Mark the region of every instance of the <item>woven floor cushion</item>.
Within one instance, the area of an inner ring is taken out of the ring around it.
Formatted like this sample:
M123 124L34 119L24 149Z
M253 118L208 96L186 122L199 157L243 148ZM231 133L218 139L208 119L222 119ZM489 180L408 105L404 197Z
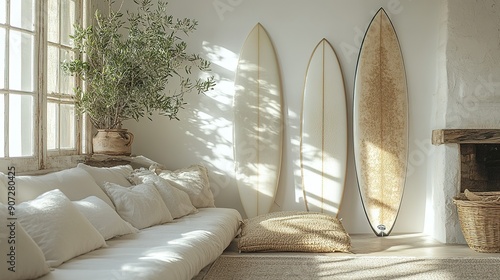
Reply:
M294 211L282 211L262 215L249 219L245 219L242 224L240 238L238 242L238 249L242 252L273 251L316 252L349 252L351 248L351 240L341 223L336 217L325 214L312 212Z

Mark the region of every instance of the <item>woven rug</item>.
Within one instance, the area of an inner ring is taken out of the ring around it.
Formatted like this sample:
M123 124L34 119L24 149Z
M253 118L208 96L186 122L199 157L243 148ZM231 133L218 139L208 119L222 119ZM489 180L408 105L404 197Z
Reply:
M426 258L404 257L375 257L361 256L357 257L313 256L291 256L221 255L211 266L208 271L202 279L207 280L243 279L252 280L308 279L447 279L500 279L500 258Z

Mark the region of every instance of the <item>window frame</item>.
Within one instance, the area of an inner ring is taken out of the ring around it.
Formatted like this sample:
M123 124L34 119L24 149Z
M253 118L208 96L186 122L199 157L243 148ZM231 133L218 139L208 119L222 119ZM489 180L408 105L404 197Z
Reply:
M4 127L4 137L5 157L0 157L0 172L6 172L8 167L14 166L18 172L27 172L39 170L48 170L66 168L84 160L88 154L91 142L90 135L87 130L91 130L91 127L84 117L76 115L75 120L75 149L67 150L63 149L49 150L47 140L48 83L47 63L48 51L48 47L51 43L48 42L48 29L49 19L47 11L48 7L48 1L44 0L34 0L34 39L33 55L34 59L33 74L34 79L33 86L33 151L33 155L24 157L10 157L8 153L9 144L8 143L9 136L8 125ZM88 23L88 16L91 15L95 4L93 0L74 0L77 12L75 16L75 21L85 25ZM5 123L9 124L9 109L8 98L5 98ZM6 13L8 26L11 28L9 19L10 15L10 2L16 0L6 0ZM6 57L5 74L8 78L8 57ZM9 89L6 83L6 90L0 92L7 94L14 92ZM6 37L7 42L6 47L8 50L9 45L8 37ZM77 80L74 85L80 84L82 82ZM56 104L66 103L63 101ZM10 28L5 31L9 32Z
M44 79L45 82L43 88L44 92L42 94L45 104L41 105L44 110L44 128L47 133L43 134L45 139L43 147L48 156L54 157L61 156L66 156L82 154L82 138L81 140L83 125L75 109L74 129L75 147L74 149L64 149L60 147L61 123L60 107L64 104L74 104L74 102L69 101L69 95L59 94L61 93L52 94L48 92L48 79ZM48 108L49 100L57 105L59 112L58 123L58 144L56 149L49 149L48 146L48 126L47 128L48 120ZM43 14L44 18L43 20L44 26L42 35L44 38L42 41L45 46L41 46L44 51L44 55L48 58L48 50L49 46L56 47L59 53L59 59L61 59L61 50L71 50L71 47L65 46L61 41L62 26L61 23L61 10L59 10L59 21L58 31L59 41L58 43L50 42L48 38L49 22L48 12ZM75 16L75 21L81 24L83 23L83 16L84 0L73 0L75 3L75 9L77 12ZM42 59L45 65L43 69L42 75L45 76L48 68L48 59ZM42 11L48 10L48 1L41 1ZM75 78L75 86L80 86L82 82ZM61 0L58 0L59 9L62 7ZM61 85L61 81L58 78L58 89Z

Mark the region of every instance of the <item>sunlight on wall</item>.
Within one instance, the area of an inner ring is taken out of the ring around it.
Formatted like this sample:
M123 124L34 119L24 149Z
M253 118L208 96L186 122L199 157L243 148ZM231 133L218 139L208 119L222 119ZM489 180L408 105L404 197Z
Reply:
M216 182L214 187L216 195L224 189L238 186L240 191L250 190L247 194L243 193L244 197L260 194L256 201L260 201L266 197L271 198L271 204L275 194L275 174L279 174L279 166L275 166L273 157L276 153L281 147L278 142L274 142L276 135L282 133L281 105L275 100L281 98L281 85L270 83L268 75L275 73L271 70L262 68L251 61L247 63L241 63L240 56L226 48L204 41L202 45L204 53L212 65L213 74L216 80L217 84L213 91L207 92L206 97L213 99L200 105L190 121L198 130L189 133L190 137L195 138L207 148L206 152L193 151L209 165L216 178L211 175L211 180ZM243 112L235 111L234 103L234 96L239 93L240 106ZM235 87L235 75L239 75L242 82L239 87ZM238 128L235 136L234 127L235 122L244 125ZM238 151L234 151L234 141L240 141ZM235 167L235 154L239 156L239 165ZM254 75L257 71L262 76ZM259 102L255 103L258 98Z
M235 53L221 46L213 45L205 40L202 45L208 59L211 63L221 67L229 71L234 74L237 66L238 60L238 55Z
M238 58L237 54L221 46L211 44L210 42L204 41L202 45L204 54L211 63L212 72L209 74L214 75L216 83L214 90L206 92L204 98L208 98L212 101L200 101L199 106L194 111L193 115L188 120L190 124L198 129L191 132L186 129L186 134L196 139L200 145L195 145L192 150L198 157L203 159L204 163L209 166L212 173L210 177L212 190L216 197L222 190L234 186L233 140L233 116L232 112L234 89L234 76ZM204 78L208 75L203 72L200 78ZM195 147L205 147L204 151Z

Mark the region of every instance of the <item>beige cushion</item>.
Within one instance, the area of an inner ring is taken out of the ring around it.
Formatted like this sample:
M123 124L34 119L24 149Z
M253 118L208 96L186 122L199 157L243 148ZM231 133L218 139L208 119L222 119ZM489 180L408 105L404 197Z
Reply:
M241 229L241 236L238 243L239 250L243 252L268 251L289 251L312 252L349 252L351 245L350 238L343 227L341 223L336 217L326 214L309 212L289 211L275 212L258 216L254 218L244 220Z
M133 170L130 165L122 165L110 167L97 167L91 166L81 163L77 164L77 168L84 170L90 174L98 185L102 188L104 188L104 183L108 182L120 185L126 187L130 187L131 185L127 178L131 174Z
M155 186L160 194L169 211L174 219L182 217L193 213L197 213L199 211L192 204L190 199L187 193L181 190L174 187L166 180L160 177L150 170L142 168L133 171L129 179L133 183L137 185L148 182L152 182Z
M130 163L131 167L134 169L144 168L153 170L158 168L161 169L167 169L165 166L157 162L142 155L137 155L139 156L132 157Z
M185 168L173 171L156 169L157 174L162 178L168 181L173 186L187 193L193 205L197 208L215 207L215 203L213 194L210 188L207 168L199 163Z
M124 187L107 181L104 186L106 191L115 205L117 213L126 221L130 223L134 227L138 229L146 228L155 225L170 222L174 220L153 183L148 182L130 187Z

